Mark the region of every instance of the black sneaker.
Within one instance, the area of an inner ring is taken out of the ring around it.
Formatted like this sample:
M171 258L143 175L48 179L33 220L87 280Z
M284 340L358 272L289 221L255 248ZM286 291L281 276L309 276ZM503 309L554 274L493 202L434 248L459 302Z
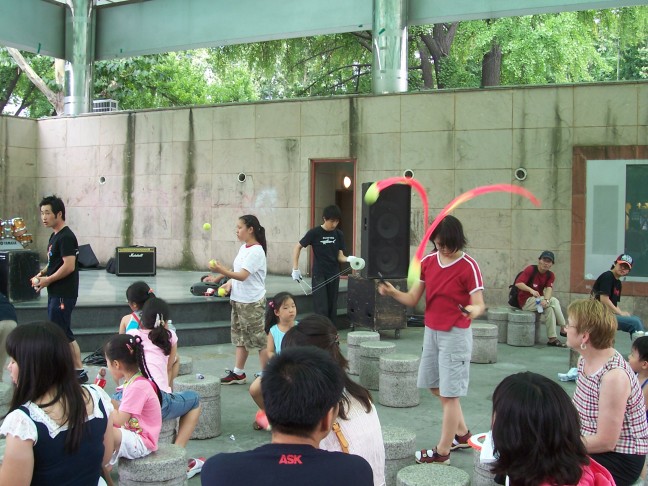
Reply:
M228 374L224 377L220 379L221 385L242 384L246 384L246 373L236 374L231 370L226 370Z
M80 384L84 384L88 382L89 379L87 373L85 369L80 369L82 370L76 370L77 378Z

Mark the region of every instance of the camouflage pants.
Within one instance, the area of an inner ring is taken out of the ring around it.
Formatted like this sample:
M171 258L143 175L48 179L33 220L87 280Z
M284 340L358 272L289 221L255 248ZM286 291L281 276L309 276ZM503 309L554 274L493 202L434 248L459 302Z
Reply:
M242 303L230 301L232 306L231 319L231 342L236 346L244 346L248 351L251 349L263 349L266 347L267 337L264 331L264 321L266 300L264 296L260 301L252 303Z

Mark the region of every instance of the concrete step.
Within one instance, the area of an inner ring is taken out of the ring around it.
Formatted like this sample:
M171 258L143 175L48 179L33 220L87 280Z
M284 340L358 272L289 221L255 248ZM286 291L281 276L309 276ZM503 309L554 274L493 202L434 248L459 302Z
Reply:
M178 343L179 347L221 344L230 342L230 320L225 321L188 323L174 323L178 337ZM86 327L73 329L76 338L82 352L91 352L104 346L107 341L118 332L118 326L105 326L101 327Z

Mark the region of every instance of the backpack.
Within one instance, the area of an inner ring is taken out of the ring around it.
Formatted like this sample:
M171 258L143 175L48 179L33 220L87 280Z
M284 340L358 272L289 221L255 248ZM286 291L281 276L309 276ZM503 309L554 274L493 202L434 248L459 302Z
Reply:
M516 286L515 283L519 277L523 272L523 271L517 274L514 280L512 285L509 286L509 293L508 304L513 307L520 309L518 299L519 290ZM527 283L527 286L531 286L536 274L538 273L538 269L537 265L533 265L533 271L529 280Z

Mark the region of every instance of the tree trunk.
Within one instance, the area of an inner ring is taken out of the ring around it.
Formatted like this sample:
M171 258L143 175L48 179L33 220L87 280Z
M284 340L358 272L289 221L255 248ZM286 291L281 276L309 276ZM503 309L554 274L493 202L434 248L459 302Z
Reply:
M5 92L2 99L0 99L0 114L2 114L11 97L12 93L16 86L23 71L18 67L14 76L5 88Z
M501 81L501 69L502 53L500 45L495 41L493 40L490 51L485 54L482 61L482 74L481 85L482 87L491 86L499 86Z
M6 47L7 51L22 70L41 93L45 96L55 109L57 114L63 114L63 93L61 92L56 93L50 89L42 79L31 67L22 55L17 49Z
M423 89L434 89L434 80L432 74L433 65L430 59L430 55L428 50L423 42L419 40L418 44L419 58L420 56L423 85Z
M450 53L452 43L454 39L458 26L458 22L454 22L450 24L445 23L441 24L434 24L432 34L422 34L421 39L429 51L432 57L437 81L437 85L439 89L444 88L443 76L441 76L444 59L448 57Z

